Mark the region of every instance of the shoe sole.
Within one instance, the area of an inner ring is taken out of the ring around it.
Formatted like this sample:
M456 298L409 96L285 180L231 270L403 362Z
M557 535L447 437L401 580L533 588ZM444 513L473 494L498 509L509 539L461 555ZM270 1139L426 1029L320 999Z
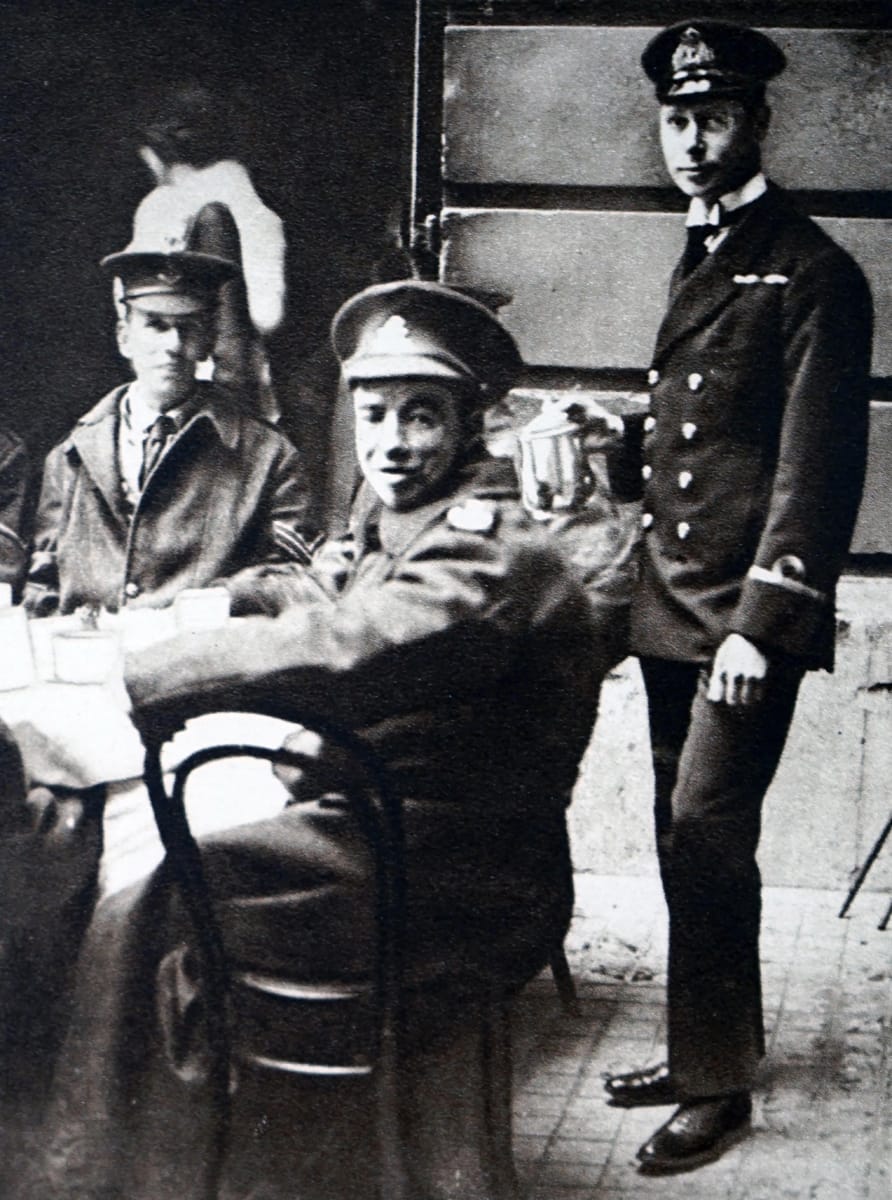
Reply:
M751 1119L747 1118L740 1126L724 1134L708 1148L693 1154L677 1159L656 1159L640 1161L638 1167L638 1174L655 1175L678 1174L693 1170L718 1160L731 1148L751 1133Z
M627 1109L650 1107L663 1107L684 1103L683 1098L674 1093L667 1093L661 1096L654 1097L652 1092L650 1096L615 1096L608 1092L607 1106L616 1108Z

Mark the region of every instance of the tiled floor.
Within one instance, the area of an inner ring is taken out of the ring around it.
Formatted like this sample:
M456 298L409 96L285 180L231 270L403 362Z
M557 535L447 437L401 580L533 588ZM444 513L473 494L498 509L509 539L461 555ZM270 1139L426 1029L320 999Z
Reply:
M527 988L515 1004L515 1152L525 1200L840 1200L892 1200L892 933L875 929L889 901L882 893L862 893L846 921L836 919L842 896L837 892L771 889L765 892L762 953L770 1050L756 1097L752 1133L714 1164L674 1177L643 1177L635 1171L635 1151L672 1109L618 1110L604 1105L601 1075L604 1070L644 1064L658 1057L663 1036L663 985L666 930L662 899L656 879L577 876L577 913L566 946L584 1010L576 1019L563 1014L551 978L544 974ZM259 1139L260 1124L245 1125L244 1137L263 1161L263 1183L256 1184L256 1168L242 1164L252 1186L236 1186L228 1193L243 1200L307 1194L286 1171L281 1193L272 1186L269 1165L295 1137L295 1110L289 1102L279 1112L281 1143L271 1135ZM39 1136L22 1113L7 1129L0 1110L0 1161L14 1148L28 1159L29 1138ZM332 1200L329 1190L312 1190L313 1199Z
M657 880L582 876L577 879L577 912L567 946L584 1013L579 1019L563 1015L549 977L535 980L517 1004L515 1039L515 1149L527 1200L611 1200L655 1196L668 1200L890 1200L892 1196L892 933L876 930L888 899L878 893L861 893L848 919L836 919L842 897L836 892L772 889L765 892L762 952L769 1053L755 1101L752 1133L715 1164L676 1176L644 1177L635 1171L635 1151L672 1109L617 1110L603 1104L602 1071L652 1062L662 1047L665 918Z

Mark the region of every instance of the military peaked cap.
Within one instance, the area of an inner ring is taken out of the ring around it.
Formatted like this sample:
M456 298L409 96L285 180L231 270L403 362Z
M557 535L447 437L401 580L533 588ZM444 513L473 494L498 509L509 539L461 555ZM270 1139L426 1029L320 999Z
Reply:
M332 341L347 383L374 379L419 377L462 380L474 385L482 404L494 402L510 388L523 362L513 338L486 305L444 284L403 279L369 287L348 300L335 315L332 325Z
M691 19L663 30L646 47L641 60L644 71L656 85L657 98L663 103L682 102L738 97L762 87L784 69L787 60L781 50L770 38L758 31L721 21Z
M124 251L106 256L100 264L103 269L121 281L123 300L129 304L167 314L182 314L212 308L216 303L220 286L237 276L239 269L234 263L214 255L181 250L167 253L152 251Z

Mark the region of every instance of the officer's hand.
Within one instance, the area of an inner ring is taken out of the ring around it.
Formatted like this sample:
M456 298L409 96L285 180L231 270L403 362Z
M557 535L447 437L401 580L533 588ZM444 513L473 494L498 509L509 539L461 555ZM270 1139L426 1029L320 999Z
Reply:
M709 700L718 703L723 702L732 707L744 707L754 705L762 698L768 666L768 659L754 644L740 634L732 633L727 636L718 649L713 664L707 695Z
M610 412L591 397L568 397L561 405L562 410L569 419L579 425L582 438L582 445L585 453L590 454L603 450L617 441L624 434L625 426L622 417Z

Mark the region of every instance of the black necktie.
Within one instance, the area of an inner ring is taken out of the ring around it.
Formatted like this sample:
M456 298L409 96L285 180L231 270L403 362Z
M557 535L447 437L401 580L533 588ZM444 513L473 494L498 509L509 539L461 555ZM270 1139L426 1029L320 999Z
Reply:
M703 260L707 255L706 239L718 233L720 227L707 224L688 226L687 231L687 240L681 261L681 272L683 276L689 275Z
M161 414L150 427L143 449L143 461L139 475L139 488L143 488L147 479L159 460L169 439L176 431L176 423L169 415Z

